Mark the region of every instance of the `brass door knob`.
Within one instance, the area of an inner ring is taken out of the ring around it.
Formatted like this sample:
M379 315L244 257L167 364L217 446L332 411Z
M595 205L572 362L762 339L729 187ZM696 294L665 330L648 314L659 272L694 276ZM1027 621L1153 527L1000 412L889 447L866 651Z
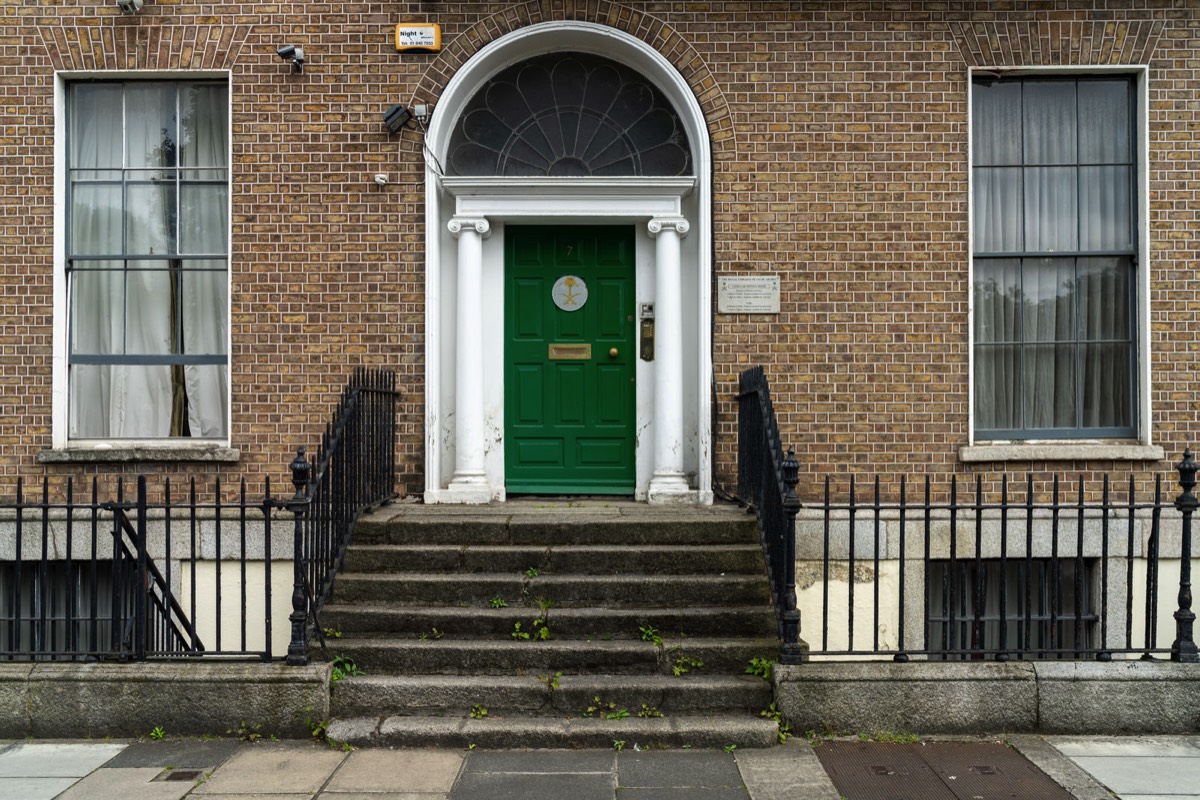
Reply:
M610 358L616 358L619 354L618 349L614 347L610 349L609 354Z

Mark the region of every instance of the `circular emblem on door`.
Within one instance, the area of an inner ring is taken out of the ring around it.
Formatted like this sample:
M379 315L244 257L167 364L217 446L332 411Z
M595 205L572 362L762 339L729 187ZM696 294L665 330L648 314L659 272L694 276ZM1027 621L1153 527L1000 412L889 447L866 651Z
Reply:
M556 306L565 311L576 311L583 307L587 299L588 293L585 282L577 276L571 275L566 275L559 278L554 284L552 290L552 297Z

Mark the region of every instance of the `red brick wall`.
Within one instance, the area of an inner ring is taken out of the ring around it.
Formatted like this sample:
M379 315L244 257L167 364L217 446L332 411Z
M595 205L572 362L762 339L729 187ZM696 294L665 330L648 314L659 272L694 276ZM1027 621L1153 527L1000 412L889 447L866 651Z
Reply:
M766 364L786 442L797 448L805 480L853 471L947 475L972 471L957 460L968 431L967 68L992 65L1150 64L1151 302L1154 439L1173 459L1200 431L1196 389L1200 305L1193 273L1200 233L1200 12L1194 2L677 2L261 3L245 6L150 0L137 16L121 16L112 2L10 2L0 6L0 494L9 495L16 475L111 473L110 466L39 466L35 454L50 447L53 242L53 76L55 70L229 68L233 85L232 443L243 455L235 466L129 464L125 470L283 479L295 445L314 444L351 366L391 365L401 378L398 490L405 495L423 490L424 171L417 132L388 137L380 115L392 102L435 101L456 67L491 40L524 25L562 17L608 23L655 44L693 85L709 120L714 162L714 249L717 274L777 273L784 279L780 316L716 315L714 357L718 397L716 482L732 489L736 441L736 373L749 364ZM440 54L397 54L392 47L394 24L415 19L440 23L445 47ZM294 77L274 52L285 41L303 46L309 64ZM1113 464L1008 464L1009 469L1102 470ZM392 182L381 190L370 178L388 172Z

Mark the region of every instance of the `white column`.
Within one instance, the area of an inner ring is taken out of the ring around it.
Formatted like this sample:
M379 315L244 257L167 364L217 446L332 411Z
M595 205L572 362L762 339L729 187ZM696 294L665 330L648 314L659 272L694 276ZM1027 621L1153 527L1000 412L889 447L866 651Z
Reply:
M648 495L649 503L673 503L690 501L691 495L683 465L683 346L681 239L689 230L689 223L683 217L654 218L648 222L649 234L656 239L655 294L654 416L654 465Z
M485 473L483 372L482 291L482 242L490 233L490 223L484 218L455 217L448 222L449 231L458 239L457 268L455 382L455 471L445 496L445 503L487 503L493 498Z

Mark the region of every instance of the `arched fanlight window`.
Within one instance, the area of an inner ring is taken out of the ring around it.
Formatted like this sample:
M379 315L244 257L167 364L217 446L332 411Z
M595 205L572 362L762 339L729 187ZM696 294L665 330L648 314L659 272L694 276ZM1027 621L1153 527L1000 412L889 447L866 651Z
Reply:
M450 141L447 173L464 176L676 176L693 174L689 142L677 113L659 90L634 71L614 61L596 55L559 53L540 56L513 65L493 76L471 99L457 122Z

